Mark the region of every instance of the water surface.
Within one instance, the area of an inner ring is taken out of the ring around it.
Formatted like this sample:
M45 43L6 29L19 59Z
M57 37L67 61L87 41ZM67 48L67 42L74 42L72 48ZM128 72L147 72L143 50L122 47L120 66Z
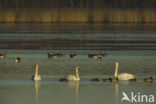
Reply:
M0 59L0 99L1 103L6 104L35 104L33 103L40 104L49 104L53 103L58 104L101 104L105 103L114 104L121 104L122 93L123 91L129 94L132 92L136 93L140 92L141 94L145 94L150 95L148 94L156 95L155 90L156 85L155 81L152 83L147 83L143 82L143 78L152 76L155 78L156 72L155 68L156 62L156 51L150 51L145 50L139 51L132 51L134 50L128 51L103 51L89 50L91 51L77 50L70 51L64 50L65 51L59 50L19 50L21 51L15 50L1 50L1 52L8 51L8 57L6 58ZM91 82L90 79L96 77L100 78L104 78L113 77L114 69L113 62L119 62L119 73L127 72L135 75L138 80L137 82L132 82L120 81L117 83L110 83L101 81L99 82ZM80 66L80 72L81 82L59 82L58 79L64 76L70 74L74 74L75 66ZM58 53L60 52L69 54L70 53L78 53L78 56L75 58L70 58L69 56L53 58L48 59L47 52L54 53ZM39 73L42 77L42 80L38 82L34 82L30 79L34 71L34 65L39 63ZM92 58L88 58L87 53L100 53L98 52L108 53L108 56L103 57L102 61L98 61L97 59ZM15 63L13 59L17 57L21 57L21 63ZM128 102L124 101L124 104L129 104Z

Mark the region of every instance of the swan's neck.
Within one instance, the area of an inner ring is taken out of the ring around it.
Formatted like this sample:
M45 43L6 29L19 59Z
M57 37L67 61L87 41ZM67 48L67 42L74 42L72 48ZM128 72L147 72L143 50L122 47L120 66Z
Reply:
M115 70L114 77L117 78L118 72L118 64L115 65Z
M39 76L38 75L38 67L36 67L35 72L35 77Z
M76 70L76 79L79 80L80 79L79 76L79 67L77 67Z

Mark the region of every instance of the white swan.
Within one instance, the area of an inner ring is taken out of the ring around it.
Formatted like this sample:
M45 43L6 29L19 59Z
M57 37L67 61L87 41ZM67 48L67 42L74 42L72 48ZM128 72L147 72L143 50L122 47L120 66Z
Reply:
M119 79L120 80L125 80L134 79L136 77L134 75L127 73L123 73L118 75L118 66L119 66L118 62L116 62L114 63L115 67L115 70L114 77Z
M69 75L63 78L59 79L59 81L65 81L63 82L68 81L79 81L80 79L79 75L79 71L80 67L77 66L75 70L75 75Z
M33 80L41 80L41 76L39 75L38 74L38 67L39 67L37 63L35 66L35 74L33 74L32 79Z

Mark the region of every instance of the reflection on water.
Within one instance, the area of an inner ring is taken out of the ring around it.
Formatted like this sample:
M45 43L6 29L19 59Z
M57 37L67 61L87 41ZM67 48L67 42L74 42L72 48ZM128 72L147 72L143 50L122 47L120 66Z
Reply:
M75 88L76 96L80 95L79 94L79 81L75 81Z
M34 80L34 86L35 90L36 102L38 102L39 98L39 81L38 80Z
M0 24L0 48L6 50L0 50L1 53L8 52L8 57L0 59L0 104L105 104L121 104L122 92L129 94L132 92L136 93L140 92L147 95L151 94L156 96L156 80L156 72L155 68L156 62L156 51L146 50L141 50L144 49L155 49L156 44L155 42L156 38L155 31L156 33L155 24ZM135 75L137 79L137 82L120 81L116 83L102 82L94 82L88 81L92 78L106 78L113 77L114 70L113 65L115 61L119 62L119 73L127 72ZM80 72L81 81L75 82L59 82L58 79L66 75L71 74L76 66L80 66L81 69ZM31 77L34 71L33 65L40 64L39 73L42 77L42 81L32 81ZM88 58L87 53L96 54L101 52L109 54L101 59L103 60L101 61L96 60L98 59ZM47 53L61 53L59 52L69 54L65 57L48 58ZM154 79L154 83L147 83L143 82L143 78L147 77L152 76ZM137 51L131 50L124 50L126 51L119 50L115 50L109 51L104 49L141 49ZM74 58L70 58L69 55L72 54L77 52L78 56ZM15 64L15 58L20 57L21 62ZM39 49L37 50L13 50L15 49ZM93 33L91 34L81 34L83 33ZM62 49L60 50L50 50L52 49ZM129 104L128 102L124 102L124 104ZM41 34L43 33L50 33L48 34ZM71 34L73 33L79 33L77 34ZM23 33L25 34L18 34ZM33 34L26 34L31 33ZM57 34L50 34L55 33Z
M34 85L35 93L34 91L35 98L34 96L35 102L36 104L40 104L40 99L42 98L38 95L41 95L39 94L40 90L40 83L44 84L42 85L44 86L48 87L46 86L50 84L50 82L43 82L43 83L39 81L35 80L33 81ZM70 82L63 82L61 83L65 84L65 87L73 88L76 90L72 92L75 94L75 103L78 102L79 102L79 81L72 81ZM54 84L56 84L55 81ZM45 104L47 103L45 102L44 102ZM64 85L61 86L63 87ZM64 93L63 91L62 93ZM67 84L67 87L66 85ZM42 89L42 86L41 87Z
M70 58L68 55L63 57L52 58L48 59L46 50L32 51L28 51L22 50L19 52L16 50L8 51L8 57L0 59L0 102L3 104L101 104L105 103L114 104L121 104L122 93L123 91L128 94L132 92L136 93L140 92L143 94L148 94L156 95L156 91L155 86L156 88L155 78L156 72L155 68L156 60L156 51L107 51L108 56L104 57L101 62L93 58L88 58L87 53L99 53L99 51L81 51L83 50L75 51L77 50L71 51L61 51L68 54L71 52L75 52L79 55L75 58ZM113 77L114 70L113 63L117 61L120 65L119 69L119 73L127 72L135 75L137 79L137 82L120 81L116 83L105 82L101 81L97 82L88 81L92 78L98 77L99 78L106 78ZM81 70L80 71L80 75L81 81L75 82L59 82L58 79L64 76L72 73L75 66L80 66ZM43 79L40 81L32 81L31 77L34 71L33 65L39 64L39 73ZM147 77L151 76L155 79L153 83L147 83L143 82L143 78ZM15 63L14 60L15 57L21 57L21 63ZM49 52L54 52L58 53L61 52L56 50ZM128 102L124 102L124 104L129 104Z
M105 103L114 104L121 104L122 93L123 91L129 95L132 91L136 94L139 92L143 94L145 94L150 95L148 94L156 95L156 91L155 89L156 83L148 83L140 82L142 83L137 82L127 83L127 85L124 84L124 82L120 81L118 83L96 82L84 81L84 80L77 83L77 82L61 82L50 80L52 81L41 81L42 86L38 86L38 82L34 82L35 85L34 87L32 81L27 82L26 84L25 81L18 81L12 80L12 81L17 83L17 85L14 84L4 85L2 79L0 82L0 97L1 103L6 104L35 104L49 104L53 103L58 104L70 104L68 103L77 104L97 104L95 103L101 104ZM10 83L10 81L5 80L5 83ZM129 104L128 102L124 101L124 104ZM82 87L79 87L79 83L80 85ZM34 88L35 87L35 91L34 93ZM146 104L148 103L144 103L142 104Z
M119 96L119 90L118 85L119 87L118 82L115 82L115 86L114 84L115 88L115 101L118 102Z
M118 89L118 84L119 83L115 82L115 93L117 96L119 92Z

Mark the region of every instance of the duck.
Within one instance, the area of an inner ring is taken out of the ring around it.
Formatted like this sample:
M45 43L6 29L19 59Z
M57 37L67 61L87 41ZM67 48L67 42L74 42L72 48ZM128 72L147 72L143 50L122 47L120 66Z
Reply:
M102 80L105 82L118 82L118 78L107 78Z
M57 56L62 57L67 55L68 54L62 53L57 53Z
M4 54L0 54L0 58L4 58L8 56L8 54L6 53L2 53Z
M91 81L100 81L100 79L98 78L92 78Z
M97 54L88 54L88 58L97 58Z
M98 61L102 61L102 57L100 56L98 56L97 59Z
M77 55L76 53L72 54L69 54L70 58L74 58L78 56Z
M59 55L57 54L53 54L47 53L49 59L50 58L55 58Z
M105 78L104 77L103 82L111 82L112 79L110 78Z
M99 53L99 55L103 56L107 56L109 54L105 53Z
M118 78L110 78L111 82L118 82Z
M22 58L19 57L15 58L15 62L18 63L22 62L21 61L21 59Z
M144 82L153 82L153 78L151 77L149 78L144 78Z

